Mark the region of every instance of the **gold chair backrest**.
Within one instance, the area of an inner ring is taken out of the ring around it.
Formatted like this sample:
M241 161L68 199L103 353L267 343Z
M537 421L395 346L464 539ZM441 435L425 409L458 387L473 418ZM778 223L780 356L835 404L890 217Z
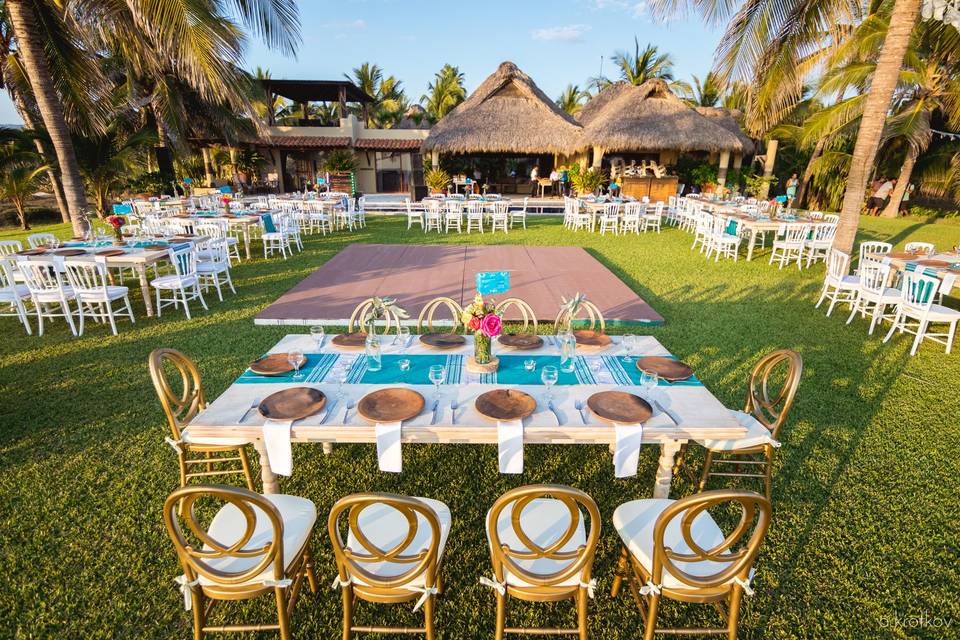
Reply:
M412 497L383 493L363 493L348 496L338 500L331 510L328 520L328 529L341 581L346 582L353 576L358 576L369 586L382 589L400 589L425 573L425 585L433 586L436 576L441 529L439 520L433 509L423 502ZM373 505L385 505L397 511L405 518L408 528L402 539L390 549L382 549L369 539L358 522L362 512ZM422 516L430 530L429 544L425 548L405 553L406 549L416 537L420 526L418 515ZM385 562L410 566L405 571L393 576L378 575L367 568ZM346 526L363 549L354 549L346 545L340 520L346 514Z
M702 492L677 500L662 512L654 525L652 579L655 584L662 584L664 570L682 583L694 589L711 589L729 583L736 577L746 582L769 524L771 509L770 501L760 494L747 491L715 490ZM740 519L734 530L719 543L709 549L704 549L693 536L692 527L698 516L711 508L726 503L740 506ZM680 553L667 546L664 539L665 532L674 518L680 518L680 531L689 553ZM677 562L682 563L712 562L720 564L724 567L706 575L689 573L678 566Z
M494 573L497 580L503 583L507 571L531 585L545 587L558 585L578 573L583 583L588 581L600 533L600 514L595 501L587 494L577 489L561 485L530 485L516 488L502 495L494 504L487 518L487 523ZM541 546L532 540L522 527L521 516L524 508L533 501L542 498L551 498L564 504L569 511L569 523L566 529L546 546ZM512 549L502 541L496 527L501 513L507 507L511 507L511 526L516 537L525 548ZM534 573L521 566L517 561L535 561L541 559L547 559L564 563L563 568L551 573ZM574 535L583 516L584 509L589 517L589 529L584 544L573 550L563 551Z
M151 352L148 359L150 376L175 440L181 440L181 432L200 411L206 408L206 401L199 370L194 362L182 352L169 348L160 348ZM171 365L179 375L182 387L177 391L170 385L165 368L167 364Z
M517 307L521 314L523 321L523 325L521 331L526 332L531 322L533 326L533 333L537 333L538 324L535 314L531 306L522 299L513 297L505 299L500 302L496 306L496 312L502 317L507 309L513 307Z
M365 318L370 312L373 306L373 298L368 298L359 304L353 312L349 320L348 327L348 332L362 331L366 331ZM392 326L396 332L400 324L400 319L393 311L387 308L385 313L385 317L381 320L384 324L383 335L389 334Z
M192 581L200 575L222 585L237 585L255 578L273 564L275 580L284 579L283 544L283 521L277 508L263 496L247 489L222 485L195 485L178 489L168 496L164 505L164 523L177 552L188 580ZM245 528L235 540L216 540L211 536L198 515L197 501L207 499L232 505L239 510L245 520ZM210 561L224 558L258 558L257 562L240 571L228 571L211 566ZM245 549L255 533L258 516L267 518L273 531L270 540L257 547ZM182 519L194 540L189 540L181 524Z
M599 308L591 302L586 300L582 302L581 311L585 313L589 322L589 329L603 333L605 332L605 321ZM572 322L576 320L576 316L570 319L569 314L566 310L561 309L556 317L555 324L558 328L563 324L569 321Z
M423 308L418 318L417 325L418 332L422 333L424 320L426 321L428 331L433 331L433 322L435 313L442 307L446 307L451 313L453 320L452 332L456 332L462 324L461 317L463 310L460 304L451 298L447 297L437 297L428 302Z
M754 366L750 376L745 412L752 415L770 430L773 438L777 438L778 434L795 399L803 368L801 356L792 350L782 349L767 354ZM771 377L782 364L787 367L785 378L782 386L776 394L772 396Z

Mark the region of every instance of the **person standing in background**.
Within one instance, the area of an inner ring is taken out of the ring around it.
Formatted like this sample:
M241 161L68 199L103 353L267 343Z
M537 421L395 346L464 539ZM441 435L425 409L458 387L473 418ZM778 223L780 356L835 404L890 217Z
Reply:
M799 185L799 181L796 173L793 173L786 183L787 208L792 208L796 194Z
M569 172L565 166L560 168L560 172L559 178L561 195L565 197L569 197Z
M878 215L879 210L883 208L886 200L894 188L896 183L896 179L892 180L884 180L881 184L873 193L868 203L868 215L874 216Z
M534 165L532 169L530 174L531 188L531 197L536 197L539 183L539 169L538 165Z
M551 195L555 196L557 193L559 182L559 171L555 168L550 172L549 177L551 184Z
M909 214L910 200L915 190L915 186L913 183L909 183L904 191L898 210L900 214Z

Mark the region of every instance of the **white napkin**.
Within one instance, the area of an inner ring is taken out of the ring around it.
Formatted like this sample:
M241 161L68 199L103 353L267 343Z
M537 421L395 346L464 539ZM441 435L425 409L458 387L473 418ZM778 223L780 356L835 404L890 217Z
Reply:
M891 263L891 258L888 256L882 257L881 264L886 265L890 265Z
M375 427L377 454L380 471L398 473L402 471L401 434L401 421L383 423L376 423Z
M635 476L638 468L639 454L643 436L643 424L626 424L614 423L615 431L615 444L614 457L615 477L620 478Z
M54 268L57 273L65 273L66 271L64 262L66 258L63 256L55 255L51 257Z
M523 428L522 419L512 421L497 421L498 441L498 449L499 469L501 473L519 474L523 472Z
M784 223L780 223L776 232L778 236L781 236L785 234L787 225Z
M943 276L943 277L940 289L940 293L948 296L955 283L956 278L956 274L948 273Z
M290 435L293 421L285 421L265 420L263 427L263 435L270 467L275 474L283 475L288 477L292 475L292 455Z

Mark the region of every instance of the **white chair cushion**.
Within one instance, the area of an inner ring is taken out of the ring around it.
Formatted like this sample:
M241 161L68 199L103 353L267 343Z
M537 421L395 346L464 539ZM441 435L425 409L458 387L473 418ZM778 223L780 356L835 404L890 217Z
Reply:
M856 289L860 287L858 277L853 275L844 275L840 279L828 274L826 277L827 284L833 287L848 289Z
M930 321L941 322L951 322L960 319L960 311L938 304L933 304L931 307L927 317Z
M281 494L270 494L263 496L276 506L283 522L284 567L289 568L310 537L317 515L316 507L310 500L301 497ZM208 531L209 535L220 543L228 545L239 540L247 528L242 511L232 504L226 504L215 514ZM256 520L254 533L243 549L255 549L269 543L273 535L271 522L263 511L254 506ZM259 562L262 556L243 558L227 557L210 560L208 564L217 570L235 573L251 568ZM259 575L243 583L247 585L274 579L274 569L272 563ZM216 581L200 576L200 585L218 585ZM210 548L204 544L205 550Z
M549 498L540 498L530 502L522 512L520 517L522 529L533 542L541 546L546 546L555 541L565 532L570 522L570 511L561 501ZM503 510L498 517L497 530L500 542L516 552L529 550L519 539L511 523L513 503ZM516 560L516 564L531 573L548 574L557 572L567 567L572 562L543 558L533 560ZM573 536L561 550L567 552L574 551L587 542L582 514ZM534 586L515 575L505 570L505 582L509 585L519 587L529 587ZM577 586L581 580L578 572L554 586ZM491 514L488 510L487 517L488 523Z
M654 544L653 533L656 521L662 512L676 501L669 499L644 499L624 503L614 511L613 522L615 529L628 550L648 572L652 574ZM708 512L702 511L694 520L691 527L691 537L703 549L711 549L722 542L725 536ZM680 554L692 553L681 532L682 515L678 515L671 520L664 533L664 546ZM728 564L714 561L676 562L676 566L686 573L696 576L710 576L723 570ZM691 589L664 568L661 586L670 589Z
M0 300L12 302L15 298L25 299L30 297L30 293L28 287L25 285L14 285L12 288L0 290Z
M739 424L747 429L746 435L741 438L728 440L696 440L697 443L706 448L713 450L732 451L754 447L765 444L780 445L772 439L770 431L752 415L739 411L730 410L731 414Z
M61 298L60 293L55 290L48 290L34 294L36 299L41 302L60 302ZM62 288L64 298L68 300L73 300L75 297L72 287L65 285Z
M196 276L192 275L181 277L175 274L170 274L159 277L151 281L150 286L157 289L179 289L192 286L196 283Z
M207 274L218 273L226 271L229 269L229 262L199 262L197 266L197 272L202 274L207 273Z
M77 293L77 298L87 301L92 301L103 300L105 296L110 301L122 298L128 295L129 288L125 286L121 286L107 285L106 291L84 292Z
M390 550L402 541L408 533L408 524L406 518L396 509L384 504L373 504L363 510L358 519L358 525L370 542L382 549ZM438 544L437 567L441 563L446 543L451 527L452 519L449 507L440 501L421 497L415 499L425 503L437 516L440 526L440 538ZM432 531L426 520L421 514L417 514L417 532L413 539L401 553L410 554L428 548ZM402 574L411 568L411 563L376 562L363 564L363 568L371 573L388 578ZM348 531L347 544L354 552L364 554L366 549L359 544L352 531ZM408 584L412 586L425 586L425 572L421 574ZM352 576L354 582L361 585L367 584L358 576Z
M267 240L280 240L284 239L285 235L281 232L264 232L261 236L262 239Z
M245 438L208 438L190 436L189 429L181 434L182 441L189 445L212 446L227 446L240 447L249 444L250 440Z

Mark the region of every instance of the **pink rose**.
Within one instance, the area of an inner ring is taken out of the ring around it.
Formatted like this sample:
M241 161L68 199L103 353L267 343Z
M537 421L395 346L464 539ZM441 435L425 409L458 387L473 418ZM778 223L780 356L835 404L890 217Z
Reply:
M492 337L496 337L501 333L502 325L501 318L495 314L488 314L480 321L480 330L485 336Z
M480 319L474 316L470 319L469 325L470 329L474 331L480 329L481 323Z

